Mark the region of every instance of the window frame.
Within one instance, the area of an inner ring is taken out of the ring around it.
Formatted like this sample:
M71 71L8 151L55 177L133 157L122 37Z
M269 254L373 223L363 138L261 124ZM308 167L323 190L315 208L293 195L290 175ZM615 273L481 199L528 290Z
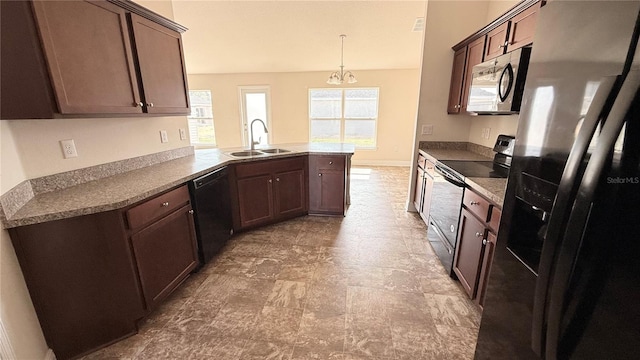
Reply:
M345 129L347 121L369 121L373 120L375 122L373 138L373 144L370 146L365 146L354 144L357 149L368 150L377 150L378 141L377 137L378 133L380 98L380 87L344 87L342 88L327 87L323 88L308 88L308 107L309 129L309 142L313 142L312 137L312 121L340 121L340 135L339 142L345 143ZM376 90L376 116L372 118L345 118L346 98L346 94L347 90ZM312 92L319 90L339 90L341 93L340 102L340 118L318 118L311 117L312 109Z
M196 148L218 148L215 129L215 124L213 112L213 92L209 89L189 89L189 96L191 96L191 92L208 92L211 100L209 106L211 109L211 117L192 116L192 113L196 112L196 108L201 106L194 106L194 105L190 97L190 112L187 116L187 122L189 134L189 138L190 144ZM213 129L213 144L209 143L205 143L195 142L191 135L191 121L193 120L197 121L202 120L211 120Z

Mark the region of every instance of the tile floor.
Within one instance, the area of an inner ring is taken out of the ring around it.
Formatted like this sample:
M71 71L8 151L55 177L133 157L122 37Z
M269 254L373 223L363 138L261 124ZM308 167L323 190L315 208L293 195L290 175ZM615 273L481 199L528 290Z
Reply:
M480 316L478 309L466 299L459 285L448 277L426 240L426 226L416 214L404 212L410 168L402 167L355 168L353 172L351 205L345 218L303 217L249 232L236 235L217 259L189 278L181 287L141 324L138 334L85 357L85 359L264 359L472 359Z

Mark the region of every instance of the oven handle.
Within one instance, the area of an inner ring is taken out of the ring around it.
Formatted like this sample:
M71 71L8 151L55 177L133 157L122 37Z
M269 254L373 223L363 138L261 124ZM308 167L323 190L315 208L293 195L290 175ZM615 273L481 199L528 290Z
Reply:
M453 249L446 238L434 223L433 221L430 221L430 227L435 231L437 235L440 239L442 243L447 249L448 253L451 254L453 253Z
M444 168L437 166L440 164L436 164L434 168L436 172L440 174L445 180L454 185L458 187L465 188L466 184L462 181L461 181L456 177L452 175L446 170Z

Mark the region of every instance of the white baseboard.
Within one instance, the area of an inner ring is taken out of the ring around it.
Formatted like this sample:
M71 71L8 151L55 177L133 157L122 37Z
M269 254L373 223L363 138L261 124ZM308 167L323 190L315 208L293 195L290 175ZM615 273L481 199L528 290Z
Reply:
M411 165L411 160L404 161L398 160L352 160L352 165L359 166L388 166L407 167Z
M56 360L56 357L52 349L48 349L47 353L45 355L44 360Z

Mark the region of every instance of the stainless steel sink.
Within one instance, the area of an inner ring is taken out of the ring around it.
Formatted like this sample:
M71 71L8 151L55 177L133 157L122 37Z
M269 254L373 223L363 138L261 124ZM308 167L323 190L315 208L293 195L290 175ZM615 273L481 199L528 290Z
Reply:
M259 151L263 153L270 154L278 154L291 152L291 150L289 150L278 148L273 148L269 149L260 149Z
M243 151L231 152L227 154L233 156L238 157L247 157L260 155L264 155L264 153L259 151L251 150L245 150L247 151Z

